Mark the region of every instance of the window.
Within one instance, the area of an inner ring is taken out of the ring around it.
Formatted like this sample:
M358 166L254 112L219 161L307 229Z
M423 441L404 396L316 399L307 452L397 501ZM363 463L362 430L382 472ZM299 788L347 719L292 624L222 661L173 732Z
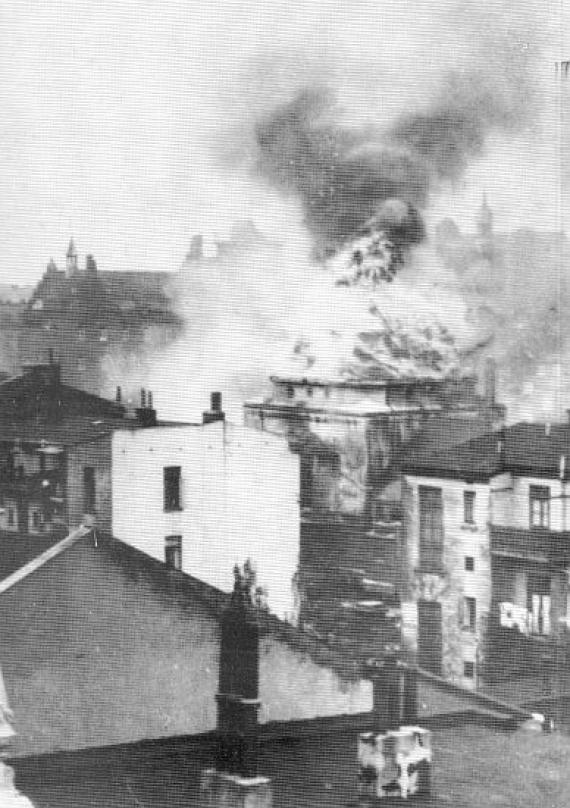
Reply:
M8 525L12 527L13 526L15 525L15 519L14 508L10 507L9 507L7 511L7 519Z
M548 528L550 524L550 488L545 486L539 486L531 485L529 489L530 519L530 527Z
M180 570L182 566L182 535L172 535L165 538L165 562L167 566L173 569Z
M95 469L92 467L84 467L83 472L83 497L84 503L83 505L85 514L94 514L96 509L96 496L95 473Z
M464 677L468 678L473 679L475 674L475 666L474 662L470 661L464 661Z
M164 511L172 511L181 510L180 486L181 476L181 467L177 466L164 467Z
M417 605L418 615L418 666L436 675L441 675L443 647L442 640L442 608L439 602L433 601L419 600Z
M419 541L420 569L427 571L441 571L443 559L443 504L441 488L437 488L425 486L419 486Z
M472 597L464 597L463 627L474 633L476 629L476 599Z
M474 557L470 556L465 556L464 563L465 561L465 570L468 571L473 572L475 568L475 562Z
M467 524L474 524L474 515L475 495L475 491L464 491L463 497L464 517L464 522Z
M537 574L529 574L528 578L527 595L527 606L529 613L529 620L531 633L547 636L551 633L551 582L549 576Z

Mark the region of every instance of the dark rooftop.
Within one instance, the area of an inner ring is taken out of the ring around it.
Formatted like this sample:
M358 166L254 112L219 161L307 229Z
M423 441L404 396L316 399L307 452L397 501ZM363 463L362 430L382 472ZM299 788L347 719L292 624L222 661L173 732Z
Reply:
M432 726L433 769L431 797L409 800L419 808L479 808L490 805L500 808L527 808L540 805L550 808L567 808L570 789L570 738L563 736L524 731L511 732L490 723L460 715L453 720ZM208 735L184 739L170 739L143 745L80 753L74 756L74 765L53 759L16 761L17 783L37 808L136 808L191 808L200 806L199 782L201 770L212 766L214 737ZM289 732L287 725L277 725L268 733L263 731L260 772L272 779L274 808L357 808L356 779L357 773L356 752L358 732L370 728L355 719L349 729L346 722L338 722L338 728L319 721L306 722L302 731ZM388 807L403 804L395 799L381 802Z
M485 481L495 474L510 472L516 474L548 477L559 476L562 468L564 474L569 474L570 450L570 424L543 424L522 422L511 427L454 445L449 443L442 451L437 451L435 442L419 443L411 446L402 465L405 473Z

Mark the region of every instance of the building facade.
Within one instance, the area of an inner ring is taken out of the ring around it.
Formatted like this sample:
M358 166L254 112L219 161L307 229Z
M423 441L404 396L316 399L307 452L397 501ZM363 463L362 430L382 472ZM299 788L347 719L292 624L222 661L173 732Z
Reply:
M416 654L420 665L471 688L497 680L528 675L559 666L567 654L570 545L566 460L570 446L570 426L522 423L466 443L446 452L420 455L407 461L405 494L406 550L408 562L408 580L403 604L405 640L409 649Z
M232 591L232 566L250 560L255 568L259 585L265 590L269 609L282 618L295 621L298 609L296 586L299 558L299 459L279 437L231 424L211 412L211 422L198 425L149 428L139 432L118 430L112 437L112 532L115 537L172 566L189 573L225 591Z
M273 394L269 400L245 403L245 422L263 432L283 435L300 458L302 511L300 581L302 623L353 648L354 652L369 656L380 653L384 645L399 641L398 612L400 591L405 582L406 559L403 537L401 465L407 454L417 446L439 447L463 441L501 425L505 413L494 396L494 375L490 367L484 393L479 395L475 378L387 378L382 381L332 380L273 377Z

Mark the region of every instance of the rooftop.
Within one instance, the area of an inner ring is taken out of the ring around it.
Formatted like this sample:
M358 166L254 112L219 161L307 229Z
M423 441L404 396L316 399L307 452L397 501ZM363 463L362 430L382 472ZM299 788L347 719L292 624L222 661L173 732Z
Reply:
M451 720L432 725L433 768L431 797L412 800L418 808L478 808L489 805L505 808L524 808L543 805L549 808L567 808L570 785L570 741L568 737L523 731L512 732L487 722L460 715ZM209 735L183 739L174 739L109 750L101 753L87 752L75 756L73 766L68 760L16 761L19 788L32 800L36 808L71 808L80 805L101 808L140 806L147 808L189 808L200 805L199 782L201 771L213 764L213 737ZM368 729L369 725L355 719L350 722L305 721L303 726L276 725L265 730L260 761L260 772L272 778L274 808L356 808L356 749L358 732ZM387 807L397 803L386 800Z
M568 465L570 457L570 424L546 424L522 422L511 427L463 442L447 445L443 451L434 451L434 443L412 445L403 464L406 473L485 481L497 474L509 472L519 475L546 477L556 477L569 472Z

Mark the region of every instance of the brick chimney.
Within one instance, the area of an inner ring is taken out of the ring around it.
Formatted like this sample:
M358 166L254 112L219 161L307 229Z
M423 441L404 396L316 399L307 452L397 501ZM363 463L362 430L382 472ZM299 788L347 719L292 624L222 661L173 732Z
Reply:
M225 421L225 414L222 408L222 397L221 392L212 392L210 398L210 409L203 412L203 425L218 421Z
M147 391L143 388L141 388L141 404L135 411L136 417L139 423L143 427L157 427L157 413L153 406L153 395L151 391Z

